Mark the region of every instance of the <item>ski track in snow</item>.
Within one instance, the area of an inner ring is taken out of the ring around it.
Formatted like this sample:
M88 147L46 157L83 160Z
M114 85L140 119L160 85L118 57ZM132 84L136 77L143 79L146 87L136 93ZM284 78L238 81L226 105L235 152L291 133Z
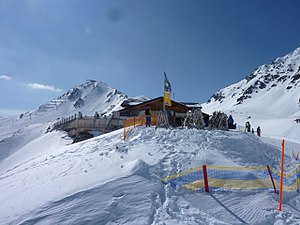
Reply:
M239 166L237 165L263 165L267 162L276 165L281 152L271 145L266 144L256 137L245 133L237 133L219 131L148 128L140 127L128 131L126 142L121 139L122 130L117 131L86 141L60 148L57 152L52 152L41 156L33 157L7 170L1 171L0 178L0 192L7 192L7 196L1 198L2 202L8 202L8 209L0 211L0 219L5 224L131 224L158 224L162 225L185 224L273 224L280 220L285 224L299 224L300 218L299 204L300 197L294 194L284 200L284 212L277 212L278 195L265 191L254 192L250 191L245 192L241 191L205 193L189 191L180 187L174 189L169 185L163 185L159 180L165 177L204 164ZM30 201L28 195L32 195L32 203L24 203L23 207L15 207L9 197ZM41 188L51 189L49 198L43 195ZM11 210L16 210L13 218ZM256 145L249 146L249 142Z

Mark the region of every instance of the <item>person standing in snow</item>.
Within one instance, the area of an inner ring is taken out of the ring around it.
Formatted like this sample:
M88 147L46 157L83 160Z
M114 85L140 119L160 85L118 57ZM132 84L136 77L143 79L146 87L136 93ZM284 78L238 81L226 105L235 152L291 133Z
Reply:
M228 124L228 128L230 129L234 129L233 128L234 121L233 118L231 114L227 120Z
M251 125L249 121L248 124L248 130L246 131L251 132Z
M246 132L251 132L251 126L249 121L247 121L245 125Z
M81 119L82 117L83 116L81 112L79 110L78 114L78 118Z
M95 119L99 119L99 115L97 111L96 110L94 117Z
M146 122L146 127L150 127L151 123L151 111L149 106L148 104L145 110Z
M261 129L259 125L257 128L257 136L259 136L260 138L261 134Z

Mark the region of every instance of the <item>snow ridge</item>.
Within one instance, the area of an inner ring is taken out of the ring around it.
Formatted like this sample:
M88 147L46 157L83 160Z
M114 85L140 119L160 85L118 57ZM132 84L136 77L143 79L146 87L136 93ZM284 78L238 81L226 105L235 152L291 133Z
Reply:
M244 79L239 82L222 89L214 94L208 101L207 105L221 106L226 105L231 107L241 105L250 105L255 103L263 97L264 101L264 105L267 102L270 108L270 112L274 113L274 109L278 109L275 111L280 115L290 115L296 113L299 108L297 104L299 100L300 94L300 48L297 48L296 50L282 57L277 58L269 64L265 64L253 70L253 72ZM285 106L279 109L278 105L286 105L285 98L289 98L290 102L292 101L295 106L291 113L290 108L287 111Z
M124 100L128 98L126 95L116 89L110 87L106 84L102 82L98 82L93 80L88 80L82 84L71 89L64 94L57 98L39 107L38 112L52 112L61 108L65 111L63 116L68 116L65 114L73 114L80 111L84 114L88 115L92 115L97 110L99 114L106 115L111 115L112 111L117 109Z
M244 79L236 83L222 89L215 93L207 102L202 105L203 111L212 114L213 111L221 111L233 116L237 124L239 129L244 129L245 123L248 120L256 131L258 126L261 126L264 135L280 138L287 138L297 140L300 130L300 126L294 121L300 117L300 48L297 49L282 57L277 58L269 64L265 64L253 70L253 72Z

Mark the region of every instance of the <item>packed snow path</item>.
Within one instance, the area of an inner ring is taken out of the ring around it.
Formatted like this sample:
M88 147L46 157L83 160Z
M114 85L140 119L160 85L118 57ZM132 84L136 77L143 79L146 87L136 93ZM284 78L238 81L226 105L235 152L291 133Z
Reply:
M0 192L5 194L0 195L0 201L4 207L0 211L0 220L2 224L157 224L163 225L188 224L299 224L300 218L300 195L295 193L284 194L283 212L277 211L278 195L267 191L239 191L208 193L192 192L180 187L175 189L168 185L162 184L161 179L167 176L204 164L228 166L250 166L269 165L278 169L280 156L280 148L266 143L252 134L240 132L174 129L160 129L139 127L128 131L126 142L121 137L122 129L81 143L65 146L66 141L56 141L64 133L54 132L46 134L23 148L3 161L0 165ZM294 165L291 159L287 156L286 164L293 170Z

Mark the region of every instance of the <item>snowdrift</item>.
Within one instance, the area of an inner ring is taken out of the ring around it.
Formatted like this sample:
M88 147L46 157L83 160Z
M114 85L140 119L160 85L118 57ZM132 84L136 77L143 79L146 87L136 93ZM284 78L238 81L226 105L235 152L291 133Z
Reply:
M300 218L300 197L298 193L291 193L284 197L284 212L276 211L278 196L267 191L257 191L241 192L237 191L219 192L209 194L197 191L190 191L180 187L174 188L161 182L162 178L205 164L223 166L254 166L269 165L275 168L279 168L280 150L279 146L269 144L252 134L242 132L175 129L160 129L139 127L128 131L126 142L121 137L123 130L120 130L69 146L67 140L61 139L65 134L58 132L53 132L45 134L2 161L0 165L0 192L5 194L0 195L0 200L3 206L0 211L0 220L2 224L238 224L242 223L257 224L272 224L282 221L282 223L297 224ZM287 155L286 160L287 170L293 170L297 164Z

